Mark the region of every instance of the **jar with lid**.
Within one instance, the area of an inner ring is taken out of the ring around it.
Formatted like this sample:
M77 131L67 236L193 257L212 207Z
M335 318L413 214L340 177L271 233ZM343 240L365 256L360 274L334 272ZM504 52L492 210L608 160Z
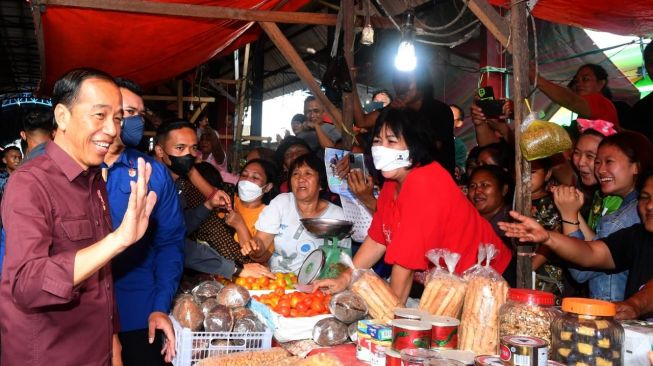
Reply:
M598 300L579 298L564 298L562 304L563 313L557 317L552 324L552 359L564 364L613 365L621 365L623 359L621 354L624 337L624 331L622 327L614 318L616 307L613 303Z
M523 289L509 289L508 294L508 301L500 308L499 317L499 332L500 338L506 336L515 336L519 335L540 338L551 344L551 323L561 312L554 307L555 299L554 294L542 291Z

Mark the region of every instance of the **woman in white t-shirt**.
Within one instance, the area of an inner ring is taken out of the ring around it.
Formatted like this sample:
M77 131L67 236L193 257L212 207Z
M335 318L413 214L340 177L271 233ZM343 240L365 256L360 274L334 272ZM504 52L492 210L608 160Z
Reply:
M326 173L323 161L311 153L298 157L289 168L289 183L291 192L279 194L261 213L256 224L257 234L247 243L243 243L243 254L248 255L257 262L269 262L271 272L298 272L303 262L308 255L323 244L323 239L315 237L305 229L300 220L302 218L319 218L344 219L343 209L320 197L320 193L327 189ZM350 248L351 244L349 238L340 242L341 247Z

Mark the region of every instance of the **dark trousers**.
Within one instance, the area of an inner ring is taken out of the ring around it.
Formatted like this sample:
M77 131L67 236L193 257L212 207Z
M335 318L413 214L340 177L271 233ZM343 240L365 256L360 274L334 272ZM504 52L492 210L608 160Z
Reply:
M124 366L161 366L165 365L161 352L163 343L163 337L161 332L158 330L153 344L149 344L147 329L118 333L122 348L121 356Z

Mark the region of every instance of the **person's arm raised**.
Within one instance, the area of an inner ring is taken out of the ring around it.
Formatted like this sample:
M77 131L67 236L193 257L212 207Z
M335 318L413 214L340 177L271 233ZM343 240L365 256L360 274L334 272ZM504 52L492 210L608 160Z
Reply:
M88 278L109 262L109 261L143 236L149 224L149 218L157 199L155 192L148 192L148 184L151 173L151 167L149 163L145 163L143 159L138 158L138 177L136 182L131 181L131 191L126 212L120 225L117 229L98 242L78 251L75 256L73 278L73 284L77 285Z
M583 267L606 269L615 269L615 264L609 249L605 242L599 240L588 242L566 236L557 232L547 231L533 219L520 214L511 210L510 215L517 221L513 223L501 222L497 223L501 229L505 231L507 237L517 238L521 242L541 243L547 246L561 258L568 261Z

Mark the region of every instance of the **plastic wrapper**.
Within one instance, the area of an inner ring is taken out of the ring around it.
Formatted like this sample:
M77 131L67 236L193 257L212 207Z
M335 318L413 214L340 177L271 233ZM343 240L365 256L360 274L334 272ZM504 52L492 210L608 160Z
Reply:
M235 321L236 320L246 317L254 317L256 316L253 311L248 308L244 307L236 307L231 309L232 315Z
M344 291L333 296L329 304L329 310L335 317L337 319L347 324L350 324L364 318L367 314L368 311L366 303L362 297L351 291Z
M223 305L217 305L206 314L204 321L204 325L205 331L210 332L227 332L231 331L233 327L234 321L233 317L229 308Z
M466 289L466 283L460 276L455 273L456 266L460 258L460 254L451 252L443 249L432 249L425 254L435 266L427 278L424 291L419 304L420 309L435 315L459 318L462 310ZM440 259L443 258L447 268L440 267Z
M361 297L366 303L368 311L372 318L385 322L388 322L394 318L394 309L399 306L399 301L397 297L391 289L388 283L375 274L373 270L369 269L356 269L350 257L343 252L341 255L341 262L353 269L351 279L350 290Z
M312 339L320 346L332 346L344 343L348 338L348 326L345 324L334 318L326 318L317 322L313 329Z
M218 294L216 298L217 298L219 304L232 308L239 307L243 307L249 302L250 298L249 291L242 286L234 284L229 284L222 289Z
M223 285L216 281L203 281L193 288L192 293L194 299L197 304L201 304L208 299L216 296L220 292L223 287Z
M202 324L204 320L204 315L198 304L194 300L193 296L189 294L182 294L175 301L172 313L173 317L177 320L182 327L187 328L193 331L197 331L201 329Z
M465 271L462 276L467 282L467 286L459 331L459 340L458 345L459 349L471 351L477 354L498 354L499 309L505 303L509 286L499 273L490 266L490 261L498 254L493 244L481 244L477 264Z
M265 332L265 326L260 322L256 316L246 316L235 320L233 328L233 332Z
M216 306L219 305L217 299L212 297L207 299L203 302L201 303L200 308L204 316L211 310Z
M358 337L358 331L357 322L353 322L355 323L351 323L348 327L348 333L349 337L352 342L356 342Z
M520 148L525 159L531 161L548 157L564 151L572 147L572 142L567 132L559 125L551 122L533 119L529 122L525 121L520 141Z

